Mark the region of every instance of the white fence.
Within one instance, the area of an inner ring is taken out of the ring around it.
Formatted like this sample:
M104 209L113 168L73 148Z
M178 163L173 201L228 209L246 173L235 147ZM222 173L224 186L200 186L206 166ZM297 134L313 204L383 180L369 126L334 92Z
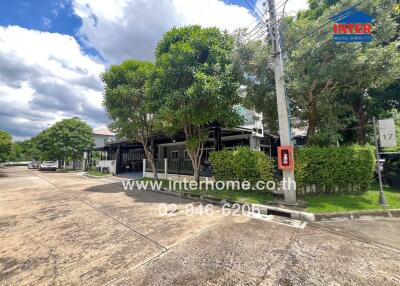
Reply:
M98 170L99 168L101 172L108 170L108 172L114 175L116 175L116 160L99 160L97 161L96 162L96 167Z

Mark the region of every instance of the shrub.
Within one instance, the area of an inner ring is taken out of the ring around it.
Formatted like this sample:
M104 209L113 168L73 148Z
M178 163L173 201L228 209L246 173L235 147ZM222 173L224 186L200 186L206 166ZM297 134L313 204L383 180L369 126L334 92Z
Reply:
M251 149L247 147L238 147L232 150L225 150L212 152L210 156L211 163L213 167L213 175L216 180L227 181L249 181L252 185L259 181L268 181L273 180L275 171L273 165L273 159L268 157L265 153Z
M326 192L330 193L339 192L359 192L368 190L375 168L375 161L373 148L366 146L365 147L354 145L355 146L332 147L320 147L312 146L295 150L295 177L297 184L297 188L300 193L305 191L303 187L316 185L316 192Z

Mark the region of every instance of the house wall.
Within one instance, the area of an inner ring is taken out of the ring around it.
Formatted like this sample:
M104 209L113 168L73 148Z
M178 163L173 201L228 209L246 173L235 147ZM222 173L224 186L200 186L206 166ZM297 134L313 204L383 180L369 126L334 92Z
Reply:
M253 136L249 134L243 137L243 138L234 140L236 139L227 140L223 138L221 139L223 140L222 145L228 147L226 148L231 148L231 146L237 146L241 145L244 146L248 146L253 149L260 151L261 149L261 138ZM184 154L186 147L183 142L179 142L175 143L160 144L157 146L158 150L158 159L166 158L171 159L171 153L174 151L178 151L179 155L178 159L184 159Z
M158 159L161 159L166 158L171 159L171 155L172 151L177 151L179 152L179 156L178 159L184 159L184 150L186 150L185 145L180 142L173 144L162 144L158 145Z
M115 138L114 136L106 135L93 134L94 139L96 148L100 147L104 147L105 145L105 140L106 142L110 142L114 140L115 140Z

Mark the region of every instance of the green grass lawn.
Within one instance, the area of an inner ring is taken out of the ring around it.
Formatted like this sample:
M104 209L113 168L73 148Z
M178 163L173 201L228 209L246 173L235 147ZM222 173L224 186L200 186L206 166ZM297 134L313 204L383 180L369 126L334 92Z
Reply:
M371 186L369 191L361 194L342 195L338 194L337 195L329 194L314 196L310 196L303 198L306 202L307 206L305 210L310 212L319 213L349 211L360 210L380 210L384 208L378 204L379 194L379 185L374 182ZM400 190L397 190L388 186L384 186L385 197L390 208L400 208Z
M317 195L302 197L300 199L305 201L307 206L305 211L316 213L338 212L345 211L368 210L379 210L384 208L378 204L379 194L379 186L376 182L372 183L369 191L359 194L331 194ZM210 197L245 203L265 204L272 203L276 198L270 193L258 191L246 190L240 190L236 191L227 189L221 190L207 190L203 189L193 190L180 190L179 187L174 190L188 192L196 194L202 194ZM385 196L390 208L400 208L400 190L397 190L388 186L384 186ZM169 180L161 179L159 180L163 182L162 187L169 187ZM142 178L142 180L154 180L151 178Z
M95 170L91 170L86 173L89 175L101 177L106 176L110 176L110 174L108 173L103 173L99 171Z

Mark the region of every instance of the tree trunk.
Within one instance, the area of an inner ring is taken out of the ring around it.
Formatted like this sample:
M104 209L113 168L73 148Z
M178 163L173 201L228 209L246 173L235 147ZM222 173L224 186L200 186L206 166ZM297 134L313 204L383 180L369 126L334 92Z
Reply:
M309 112L308 117L307 141L307 145L308 144L310 137L315 133L317 125L318 118L317 103L317 99L315 95L313 94L315 87L316 89L317 82L318 81L314 80L308 92L308 98L307 96Z
M356 139L358 144L363 145L366 143L366 131L367 119L365 113L363 101L363 97L361 96L357 102L356 104L352 104L352 108L356 118L358 118L357 119Z
M141 143L143 144L146 157L147 161L148 159L150 163L152 168L153 176L155 180L158 180L158 175L156 167L154 160L154 157L152 153L149 149L147 145L148 144ZM143 166L144 168L147 166ZM145 143L147 143L146 141Z
M357 128L356 135L357 143L361 145L364 145L366 142L366 129L367 121L365 117L365 115L362 109L362 107L360 112L359 110L356 114L357 118Z
M192 160L193 171L194 179L199 185L200 181L200 158L193 158L196 160Z
M204 130L202 127L194 126L186 125L188 126L184 126L184 130L186 139L186 147L187 151L192 163L194 180L196 181L199 187L200 179L200 170L201 160L203 152L203 140L204 142L203 134ZM192 144L187 143L193 138ZM196 142L195 145L193 142Z
M147 137L146 137L142 135L140 136L139 136L138 140L143 146L147 161L148 160L149 160L152 168L153 176L154 180L158 180L158 175L156 167L154 160L154 157L152 152L147 145ZM146 166L143 166L143 168L146 168Z
M307 130L307 138L309 138L315 133L317 125L318 118L318 114L315 100L309 104L308 129Z
M158 175L155 162L154 163L154 159L151 159L150 162L153 174L155 180L158 180Z

